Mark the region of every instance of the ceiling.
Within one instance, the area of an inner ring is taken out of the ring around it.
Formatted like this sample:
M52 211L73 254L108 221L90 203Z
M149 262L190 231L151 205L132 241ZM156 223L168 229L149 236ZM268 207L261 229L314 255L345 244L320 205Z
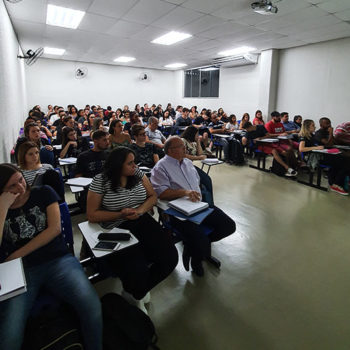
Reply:
M44 57L67 60L122 65L112 60L119 56L131 56L136 57L135 61L124 64L130 66L163 69L166 64L177 62L187 63L191 67L196 67L210 63L211 59L218 57L217 52L241 46L254 46L259 51L273 48L282 49L339 38L350 37L350 0L291 0L273 1L279 8L278 14L267 16L254 13L250 8L252 0L71 0L25 0L15 4L5 2L8 11L23 51L44 46L66 49L64 56L54 56L44 55ZM46 16L47 4L51 4L86 11L84 18L76 30L46 25ZM172 30L190 33L193 37L177 44L169 46L153 44L150 41Z

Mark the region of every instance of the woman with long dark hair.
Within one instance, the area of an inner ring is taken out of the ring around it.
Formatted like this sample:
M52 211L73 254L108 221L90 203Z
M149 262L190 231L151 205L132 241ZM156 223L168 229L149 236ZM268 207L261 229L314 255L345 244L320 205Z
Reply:
M140 240L138 244L110 257L110 264L121 278L126 295L132 296L136 300L142 299L154 287L167 277L177 265L178 259L177 251L171 238L161 226L148 213L157 202L157 196L147 177L136 166L134 152L129 148L121 146L111 151L105 163L103 173L95 176L89 188L87 200L87 217L90 222L97 222L107 229L118 227L129 230Z
M102 349L102 320L100 303L96 292L87 278L79 262L68 251L61 234L60 213L55 192L48 186L32 187L28 186L19 169L11 164L0 164L0 262L8 261L18 258L22 258L27 285L27 292L1 302L0 311L0 349L20 350L22 343L26 322L40 289L44 288L57 297L72 305L79 317L84 343L84 349Z
M71 157L77 157L80 153L90 149L90 147L89 143L85 137L77 137L77 134L74 128L68 127L67 126L62 129L62 149L60 153L60 158Z

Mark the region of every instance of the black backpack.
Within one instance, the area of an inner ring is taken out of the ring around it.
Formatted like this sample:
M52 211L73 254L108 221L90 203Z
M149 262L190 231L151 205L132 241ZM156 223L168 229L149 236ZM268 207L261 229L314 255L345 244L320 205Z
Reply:
M157 337L153 323L147 315L135 306L129 304L124 298L117 294L113 293L108 293L100 299L102 303L103 319L104 324L103 329L103 346L104 350L136 350L159 349L156 345Z
M83 344L79 328L79 322L73 310L67 305L62 304L58 307L44 307L37 316L31 317L28 320L22 350L39 350L43 349L48 350L83 350Z
M284 176L286 172L286 169L279 163L274 159L273 158L272 167L270 169L271 172L279 176ZM285 160L284 157L280 157L284 160Z
M244 152L242 144L237 140L233 138L229 138L231 139L228 139L229 145L229 160L230 160L236 165L240 165L244 164L245 160L244 159Z

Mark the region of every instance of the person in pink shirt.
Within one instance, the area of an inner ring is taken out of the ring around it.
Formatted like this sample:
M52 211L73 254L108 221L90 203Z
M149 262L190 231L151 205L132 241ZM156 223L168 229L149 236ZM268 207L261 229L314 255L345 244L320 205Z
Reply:
M261 110L257 110L255 113L255 118L253 120L253 125L264 125L265 123L262 117L262 113Z

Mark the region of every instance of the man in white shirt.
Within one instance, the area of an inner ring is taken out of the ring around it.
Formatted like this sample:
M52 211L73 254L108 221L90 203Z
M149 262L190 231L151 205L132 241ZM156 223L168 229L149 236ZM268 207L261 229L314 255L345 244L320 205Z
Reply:
M146 142L148 142L152 143L157 147L161 149L165 148L164 147L164 144L166 140L165 136L158 130L158 119L155 117L150 117L148 121L148 127L145 129L147 137Z

